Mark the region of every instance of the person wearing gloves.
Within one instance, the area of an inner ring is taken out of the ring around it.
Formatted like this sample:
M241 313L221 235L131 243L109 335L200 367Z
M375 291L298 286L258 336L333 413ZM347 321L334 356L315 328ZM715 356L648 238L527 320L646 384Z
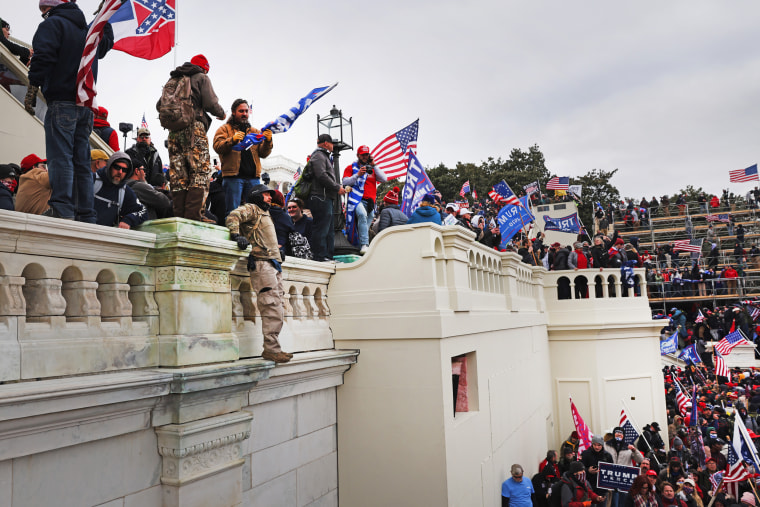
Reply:
M269 129L263 132L265 139L259 144L242 151L233 150L234 146L242 141L249 134L261 134L261 131L251 126L249 122L250 106L246 100L239 98L232 103L230 116L227 122L217 129L213 141L213 149L221 156L222 185L225 197L226 215L240 205L243 196L247 195L253 187L261 183L260 179L262 174L261 159L268 157L273 150L272 133Z
M246 198L247 203L230 212L225 223L230 232L230 238L237 243L239 249L244 250L251 246L248 262L248 269L250 276L252 289L256 294L257 307L261 316L262 330L264 340L262 358L279 363L288 363L294 355L283 351L278 339L283 324L284 314L281 258L275 227L269 212L275 191L260 183L253 188Z

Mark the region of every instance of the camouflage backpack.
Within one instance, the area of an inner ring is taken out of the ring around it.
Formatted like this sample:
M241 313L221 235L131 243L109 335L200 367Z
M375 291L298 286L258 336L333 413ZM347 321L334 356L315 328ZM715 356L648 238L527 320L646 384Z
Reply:
M191 98L191 84L189 76L171 77L164 86L157 108L161 125L166 129L172 131L180 131L194 124L195 115Z

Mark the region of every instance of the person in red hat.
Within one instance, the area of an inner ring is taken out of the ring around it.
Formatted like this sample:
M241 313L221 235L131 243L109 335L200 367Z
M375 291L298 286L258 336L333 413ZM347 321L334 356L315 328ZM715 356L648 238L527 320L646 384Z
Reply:
M204 55L199 54L170 73L171 78L180 79L186 75L190 79L192 107L195 116L193 124L183 129L169 132L168 147L170 163L168 175L173 196L174 216L200 221L208 193L212 168L210 161L207 132L211 124L210 113L223 122L227 115L219 102L210 80L207 75L210 69L210 64ZM160 110L161 99L156 107Z
M383 199L384 206L379 214L378 223L378 233L387 228L393 226L406 224L408 217L400 210L399 203L399 187L394 187L393 189L387 192Z
M49 208L48 202L51 196L51 189L47 167L46 160L40 158L35 154L30 154L22 160L20 165L23 171L19 179L19 184L16 199L16 211L37 215L41 215L46 212Z
M347 204L346 219L349 240L356 246L361 248L360 254L366 253L369 243L369 224L373 221L378 182L383 184L387 179L383 171L375 166L368 146L362 144L357 151L357 160L345 168L342 181L343 185L348 186L352 188Z
M93 132L96 134L115 152L120 150L119 143L119 136L117 131L111 127L107 119L109 114L107 109L104 107L99 107L97 113L95 114L94 121Z

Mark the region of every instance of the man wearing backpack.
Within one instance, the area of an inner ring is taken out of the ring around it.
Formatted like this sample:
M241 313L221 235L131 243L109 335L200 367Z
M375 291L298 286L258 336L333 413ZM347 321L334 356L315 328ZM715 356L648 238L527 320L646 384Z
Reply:
M77 76L84 49L88 26L84 14L75 3L67 0L40 0L39 5L44 21L39 25L32 42L34 54L28 74L29 85L24 102L26 111L34 115L38 91L40 86L48 107L44 122L46 153L51 190L50 209L44 214L55 217L95 223L96 219L93 202L89 138L93 128L93 111L87 107L77 105ZM103 31L103 37L98 46L92 66L93 77L97 77L97 60L104 57L114 44L113 28L107 22Z
M240 205L242 196L246 196L253 187L260 184L261 166L260 159L270 155L273 147L271 130L264 130L265 140L261 143L243 151L237 151L232 149L236 144L242 141L247 134L253 133L258 134L262 132L252 127L248 120L250 112L250 107L246 100L238 98L233 103L229 120L216 131L213 141L214 150L221 156L222 184L225 195L226 215Z
M168 144L170 167L168 172L173 198L174 216L195 220L200 220L208 190L212 171L209 154L207 132L211 123L210 113L222 121L227 117L219 102L207 74L210 68L208 61L203 55L196 55L191 60L178 67L170 73L171 79L167 83L157 105L162 126L169 129ZM165 120L168 111L173 108L179 108L181 112L180 118L174 118L174 123L170 123ZM182 91L186 89L183 81L185 77L189 79L190 91L188 99ZM182 106L190 101L192 108Z

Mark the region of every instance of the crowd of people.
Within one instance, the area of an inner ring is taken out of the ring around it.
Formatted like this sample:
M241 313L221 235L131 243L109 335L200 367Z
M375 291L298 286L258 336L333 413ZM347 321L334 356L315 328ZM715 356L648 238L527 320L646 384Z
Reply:
M512 465L510 477L502 485L502 505L513 507L587 507L592 504L604 504L608 507L682 507L731 506L754 507L758 505L757 484L760 480L760 470L744 455L733 468L729 460L729 447L732 443L736 418L741 420L753 445L760 443L758 412L760 408L760 372L738 368L730 371L728 377L716 377L712 366L690 364L685 371L675 367L663 367L667 422L665 430L655 421L639 429L633 437L622 427L616 427L592 438L588 448L579 452L580 436L574 431L558 450L549 450L530 480L523 478L525 468L518 464ZM631 467L633 481L625 487L610 488L608 483L598 481L600 462ZM677 394L679 390L693 397L684 404L679 404Z

